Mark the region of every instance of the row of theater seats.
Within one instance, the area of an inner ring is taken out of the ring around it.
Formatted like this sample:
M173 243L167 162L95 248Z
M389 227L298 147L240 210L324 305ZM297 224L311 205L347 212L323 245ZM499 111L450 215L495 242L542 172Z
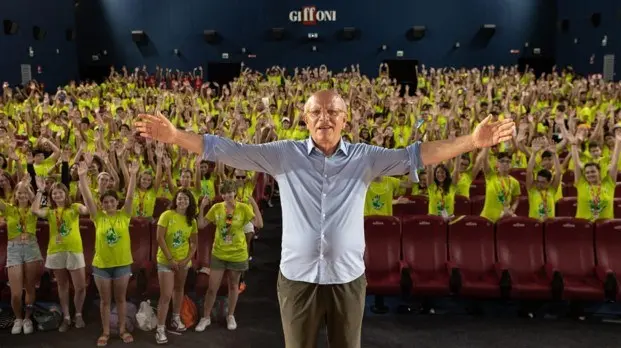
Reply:
M406 197L411 201L408 203L393 205L393 216L400 217L414 215L424 215L428 213L428 198L425 196L418 195ZM485 200L485 196L471 196L470 199L464 196L455 196L454 216L469 215L479 215L483 209ZM565 197L556 202L555 215L558 217L575 217L577 208L577 197ZM529 203L527 197L519 197L519 204L515 215L528 217L529 213ZM614 198L614 216L621 219L621 198Z
M621 296L615 274L621 271L621 220L608 220L594 224L584 220L566 217L551 219L544 223L524 217L503 218L495 224L478 216L463 216L448 224L440 217L424 215L399 217L368 216L365 220L367 294L381 296L409 295L426 298L454 295L467 298L493 299L498 298L509 298L521 300L545 300L560 299L582 301L621 300Z
M133 275L128 288L128 296L136 298L159 295L159 283L157 277L157 254L158 246L156 238L157 221L145 218L134 217L130 223L131 247L134 262L132 266ZM212 247L215 233L215 227L211 224L203 229L199 230L197 252L194 256L192 262L193 266L191 272L196 274L194 280L186 284L186 291L194 291L201 296L207 291L209 275L198 271L205 267L209 268ZM87 283L87 289L90 293L94 293L95 289L91 276L92 272L91 264L94 256L95 236L95 226L90 219L82 218L80 222L80 231L83 243L84 255L86 263ZM9 299L10 291L7 285L8 280L6 269L7 243L7 234L6 225L1 225L0 230L0 292L3 301ZM42 279L52 279L48 282L42 281L39 287L38 295L41 300L57 300L57 289L53 281L53 276L50 271L41 267ZM38 221L36 233L41 252L44 258L46 257L49 238L49 227L47 221ZM225 281L219 292L225 293L226 288Z

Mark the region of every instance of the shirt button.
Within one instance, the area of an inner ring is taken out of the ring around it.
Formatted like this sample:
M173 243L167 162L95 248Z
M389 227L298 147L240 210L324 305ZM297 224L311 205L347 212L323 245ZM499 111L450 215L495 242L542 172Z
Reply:
M320 254L319 256L320 260L323 260L324 257L323 254Z
M327 178L327 174L324 174L324 178Z
M321 194L324 196L322 197L326 197L326 193Z
M326 216L326 214L322 214L322 217L325 218Z

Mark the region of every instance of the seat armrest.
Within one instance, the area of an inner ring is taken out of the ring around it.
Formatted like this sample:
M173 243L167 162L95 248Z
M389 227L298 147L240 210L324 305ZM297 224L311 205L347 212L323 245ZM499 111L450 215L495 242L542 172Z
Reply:
M604 282L609 275L611 275L615 276L614 272L610 269L606 267L600 266L602 265L598 265L594 267L594 272L596 276L600 281Z
M543 267L543 271L547 279L552 280L554 276L555 272L557 272L557 269L552 265L548 263L545 263Z

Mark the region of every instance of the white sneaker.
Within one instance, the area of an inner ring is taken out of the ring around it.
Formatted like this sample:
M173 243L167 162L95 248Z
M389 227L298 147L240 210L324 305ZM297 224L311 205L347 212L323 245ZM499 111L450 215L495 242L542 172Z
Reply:
M164 344L168 343L167 337L166 335L165 328L163 327L158 327L156 330L156 336L155 334L156 343L159 344Z
M228 316L227 317L227 329L230 330L234 330L237 328L237 324L235 319L234 316L230 315Z
M186 331L187 328L185 326L181 321L180 317L173 317L171 324L172 328L179 332L183 332Z
M203 332L211 323L211 318L209 317L205 317L201 318L195 329L196 332Z
M33 333L34 329L34 328L32 320L28 319L24 319L23 322L23 333L25 334L29 334Z
M23 320L21 319L15 319L14 322L12 329L11 328L11 333L15 335L23 333L22 332L23 324Z

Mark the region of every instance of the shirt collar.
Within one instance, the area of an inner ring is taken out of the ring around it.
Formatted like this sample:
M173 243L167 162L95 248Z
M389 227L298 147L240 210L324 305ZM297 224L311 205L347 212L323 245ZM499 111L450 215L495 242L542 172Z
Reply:
M346 157L348 154L348 143L341 138L339 145L335 153L336 155L340 150ZM307 154L310 155L312 151L316 147L313 140L312 141L312 137L308 136L310 137L306 140L307 150Z

